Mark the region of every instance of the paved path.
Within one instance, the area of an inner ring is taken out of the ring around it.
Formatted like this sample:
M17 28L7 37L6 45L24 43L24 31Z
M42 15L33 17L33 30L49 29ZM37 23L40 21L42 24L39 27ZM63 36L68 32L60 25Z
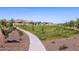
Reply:
M28 35L30 40L30 44L29 51L46 51L45 47L44 46L38 37L31 33L22 29L18 28L16 29L18 29L26 33L28 34L26 35Z

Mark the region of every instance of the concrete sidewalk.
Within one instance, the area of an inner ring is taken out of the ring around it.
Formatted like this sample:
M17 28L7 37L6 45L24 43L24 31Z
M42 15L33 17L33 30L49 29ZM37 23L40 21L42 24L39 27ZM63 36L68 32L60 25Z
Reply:
M29 32L19 28L16 29L20 29L19 30L24 32L27 33L27 35L28 35L30 40L30 44L29 51L46 51L45 47L44 46L40 40L37 36Z

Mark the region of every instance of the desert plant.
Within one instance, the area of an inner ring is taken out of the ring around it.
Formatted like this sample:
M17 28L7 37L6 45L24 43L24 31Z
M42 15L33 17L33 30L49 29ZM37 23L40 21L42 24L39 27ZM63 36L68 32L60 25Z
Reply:
M23 34L23 32L17 29L18 32L21 37Z
M0 23L0 27L2 32L5 36L5 38L7 38L9 33L10 33L15 29L13 25L13 20L11 20L8 22L5 20L1 20Z
M54 44L56 42L54 41L50 42Z
M68 48L66 45L62 45L64 46L60 46L59 49L60 50L64 50Z

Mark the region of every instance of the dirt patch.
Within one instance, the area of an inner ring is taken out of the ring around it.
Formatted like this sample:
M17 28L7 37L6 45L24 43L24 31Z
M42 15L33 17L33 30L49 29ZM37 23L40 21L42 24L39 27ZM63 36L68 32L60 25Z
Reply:
M11 32L5 40L5 38L1 31L0 32L0 51L28 51L30 42L29 43L29 38L27 34L25 33L22 34L24 35L19 35L19 32L16 30L15 30Z
M70 38L66 38L57 40L43 41L42 41L44 45L48 51L79 51L79 35L77 35L75 36Z

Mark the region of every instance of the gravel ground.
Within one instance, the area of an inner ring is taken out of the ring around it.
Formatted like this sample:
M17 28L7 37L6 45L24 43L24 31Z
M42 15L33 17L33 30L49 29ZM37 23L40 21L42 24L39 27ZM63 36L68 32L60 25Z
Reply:
M44 45L48 51L79 51L79 35L76 35L76 36L69 38L59 39L55 40L43 41L42 41Z
M1 31L0 32L0 51L28 51L29 47L30 42L29 44L29 38L27 34L23 33L23 34L24 35L20 36L17 30L16 30L14 31L13 31L10 33L8 38L6 40L5 38ZM11 42L13 40L17 42ZM11 41L9 42L7 41Z

